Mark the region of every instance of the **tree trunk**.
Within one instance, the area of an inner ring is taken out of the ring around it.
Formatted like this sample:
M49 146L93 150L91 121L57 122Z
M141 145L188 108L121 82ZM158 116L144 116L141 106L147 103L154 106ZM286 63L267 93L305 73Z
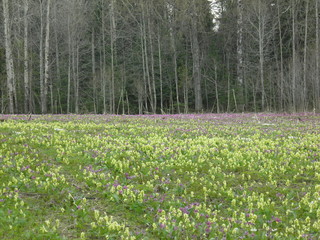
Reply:
M197 22L195 4L195 0L192 1L193 9L193 15L191 21L192 33L192 48L193 68L194 87L195 99L195 112L199 112L203 110L202 102L201 81L200 57L200 52L198 38Z
M231 92L231 88L230 73L230 64L229 55L226 56L227 66L227 112L230 112L231 108L230 107L231 98L230 96Z
M74 86L74 97L75 113L78 114L79 112L79 46L77 45L78 46L74 46L73 51L73 68Z
M50 99L51 113L54 113L54 100L53 87L53 83L51 78L51 81L49 85L50 95Z
M159 63L159 74L160 90L160 102L161 114L163 111L163 87L162 70L162 62L161 47L160 30L160 28L158 28L158 47Z
M316 8L315 14L316 20L316 57L315 84L314 93L315 109L318 110L320 109L320 85L319 80L320 82L319 71L320 64L319 55L320 54L319 51L320 51L319 44L320 44L319 41L319 0L316 0L316 4L315 8Z
M0 91L0 113L3 114L5 113L5 105L4 101L6 97L3 91ZM4 89L4 84L2 80L0 83L0 89Z
M189 82L188 69L188 65L187 56L186 54L185 61L185 73L184 90L184 112L186 115L189 111Z
M217 66L215 62L214 66L215 76L215 91L216 99L217 111L218 115L220 113L220 109L219 104L220 106L219 97L218 85L218 81Z
M55 105L59 104L60 109L61 107L60 103L61 101L59 91L59 90L61 86L61 78L60 65L59 48L58 33L58 29L56 25L55 30L55 47L56 65L56 73L57 95L57 101L56 99L57 104ZM58 21L57 14L57 4L55 4L54 15L55 13L55 20ZM55 108L56 113L58 113L58 106L56 106L56 110ZM60 112L61 114L61 111Z
M13 46L12 51L13 58L16 63L15 70L15 78L13 82L13 91L14 107L14 111L15 113L19 113L19 100L18 95L20 92L20 84L22 76L21 71L19 71L23 68L22 65L21 59L23 58L21 52L21 47L16 44L17 40L15 39L19 38L19 43L21 40L20 41L21 33L21 24L16 24L16 26L14 26L14 19L19 19L20 22L21 18L21 13L20 4L16 4L16 6L14 1L11 1L13 5L13 9L17 11L13 12L13 14L18 15L13 17L12 16L12 20L10 23L12 27L13 32L12 33Z
M152 90L153 96L152 95L153 101L153 105L152 109L154 114L156 113L157 109L157 97L156 93L155 76L154 64L153 47L153 41L151 31L151 22L150 11L149 9L148 16L148 34L150 47L150 51L151 69Z
M75 44L75 40L73 40L72 47L72 73L73 91L73 97L74 111L77 115L77 84L76 65L76 52L75 48L76 48Z
M97 114L97 89L96 76L95 55L95 44L94 37L95 33L94 28L92 28L92 32L91 47L91 53L92 61L91 59L92 65L92 75L93 93L93 105L94 113Z
M29 113L30 109L30 101L29 103L30 98L30 94L29 75L29 65L28 46L28 16L29 0L24 0L24 111L25 113Z
M174 28L175 26L175 21L178 21L175 18L173 11L169 5L168 4L167 8L169 23L169 30L170 42L173 53L173 58L174 78L175 86L176 100L177 112L180 113L180 107L179 92L178 73L177 59L176 40L176 33ZM173 103L172 106L173 108Z
M34 67L33 60L33 56L31 55L29 55L29 64L30 62L29 66L30 70L29 70L29 84L30 88L29 95L29 104L30 102L29 109L30 113L34 113L35 111L35 104L33 88L32 85L33 87L33 75L31 74L30 73L34 72L33 71L33 65ZM32 49L29 50L32 51Z
M122 114L125 114L125 96L126 80L126 74L125 67L123 67L122 70L122 88L121 92L122 100Z
M277 0L277 14L278 22L279 38L280 56L280 85L279 83L280 89L280 108L282 112L284 109L284 71L283 51L282 33L280 13L280 4L279 0Z
M260 67L259 65L260 71L260 75L261 93L261 103L262 111L266 110L265 109L265 96L264 77L264 36L265 38L264 28L265 26L264 21L261 10L261 0L257 0L259 1L258 5L259 3L259 61Z
M44 67L43 62L44 64L43 53L43 40L44 32L43 27L44 29L43 23L44 25L43 14L43 1L41 0L39 0L40 6L40 36L39 53L39 57L40 65L39 63L40 81L40 98L41 112L43 113L44 92L45 87L44 80Z
M296 69L295 71L296 63L296 24L295 13L296 15L295 6L295 0L292 0L292 110L295 111L296 111Z
M69 115L70 111L70 103L71 85L71 37L70 22L70 18L68 15L68 76L67 93L67 112Z
M303 106L303 111L306 111L308 108L307 88L307 50L308 32L308 20L309 4L309 0L306 0L305 25L304 44L304 54L303 73L303 102L302 100Z
M146 110L148 110L148 92L147 87L148 89L147 76L147 63L145 59L145 48L144 33L144 29L143 24L141 24L140 29L140 34L141 52L142 63L143 77L143 88L139 83L138 92L140 98L139 102L142 103L144 99L144 102ZM143 110L142 105L140 105L139 108L139 114L142 114Z
M107 113L106 97L106 50L105 29L105 9L104 0L102 0L102 39L102 72L101 76L102 80L102 86L103 104L103 112L104 114Z
M178 75L177 58L177 53L175 45L175 40L174 38L172 39L173 45L173 56L174 60L173 58L174 64L174 77L175 81L176 97L177 111L180 115L180 107L179 92ZM173 38L173 33L172 36Z
M147 44L147 34L145 14L144 4L142 3L142 25L143 33L142 31L144 51L145 65L145 75L147 82L147 91L148 89L147 97L150 101L151 111L154 112L154 103L152 87L150 76L149 63L148 51Z
M99 62L100 78L100 88L101 92L99 96L98 95L98 99L97 103L99 104L100 100L101 100L100 96L102 96L103 103L102 105L102 109L103 113L105 113L104 111L105 105L104 103L106 99L105 98L105 94L103 92L105 89L105 82L103 77L104 73L103 58L103 52L102 48L103 48L101 43L102 41L99 43L101 44L99 50ZM99 105L98 108L99 110Z
M50 27L50 4L51 0L48 0L47 3L47 9L46 24L46 28L45 47L45 56L44 60L45 62L44 77L43 90L41 102L41 112L44 114L48 113L47 112L47 101L48 91L49 71L49 51Z
M110 11L110 29L111 53L111 76L110 93L110 97L109 95L110 101L110 113L115 113L115 78L114 67L115 49L116 31L116 27L114 13L114 0L111 0Z
M127 110L127 114L130 115L130 105L128 97L128 94L126 90L126 96Z
M13 62L12 54L11 41L11 32L9 20L10 20L9 15L9 7L8 0L3 0L3 4L4 24L4 32L5 40L6 60L7 81L7 86L9 102L9 113L12 114L14 113L14 86L15 76Z
M176 98L177 112L180 113L180 107L179 92L178 75L177 58L176 41L175 36L175 32L172 26L173 23L171 21L169 29L170 33L170 37L171 45L173 51L173 55L174 71L175 88L176 90ZM173 19L172 21L174 21Z
M237 24L237 81L241 86L243 83L243 11L242 0L237 0L237 9L238 13Z

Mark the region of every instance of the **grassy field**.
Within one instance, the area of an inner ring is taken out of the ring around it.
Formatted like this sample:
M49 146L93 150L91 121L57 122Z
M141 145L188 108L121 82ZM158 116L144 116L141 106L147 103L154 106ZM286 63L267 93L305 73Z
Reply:
M26 115L0 115L0 205L0 239L192 239L320 239L320 115L308 114L287 115L283 114L205 114L201 115L124 116L96 115L34 115L29 121Z

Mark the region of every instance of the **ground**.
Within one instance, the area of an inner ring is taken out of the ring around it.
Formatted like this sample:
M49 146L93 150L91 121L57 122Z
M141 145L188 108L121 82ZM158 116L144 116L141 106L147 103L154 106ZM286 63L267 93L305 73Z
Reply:
M126 116L104 115L35 115L31 117L24 115L0 115L0 231L1 239L273 239L320 239L320 116L312 113L296 114L214 114Z

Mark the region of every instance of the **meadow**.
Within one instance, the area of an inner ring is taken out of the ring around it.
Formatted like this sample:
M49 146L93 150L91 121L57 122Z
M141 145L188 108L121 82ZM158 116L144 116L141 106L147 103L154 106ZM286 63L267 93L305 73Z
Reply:
M311 113L296 114L215 114L181 115L119 116L109 115L35 115L30 118L25 115L0 115L0 239L181 239L320 239L320 115Z

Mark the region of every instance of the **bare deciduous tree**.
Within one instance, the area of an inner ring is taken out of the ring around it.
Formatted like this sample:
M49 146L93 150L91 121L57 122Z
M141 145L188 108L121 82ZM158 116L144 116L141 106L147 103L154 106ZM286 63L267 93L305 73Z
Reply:
M10 19L9 10L9 5L8 0L3 0L3 5L4 25L4 34L5 40L6 60L7 81L7 88L9 103L9 113L14 113L14 90L15 74L14 69L12 52L11 35Z

